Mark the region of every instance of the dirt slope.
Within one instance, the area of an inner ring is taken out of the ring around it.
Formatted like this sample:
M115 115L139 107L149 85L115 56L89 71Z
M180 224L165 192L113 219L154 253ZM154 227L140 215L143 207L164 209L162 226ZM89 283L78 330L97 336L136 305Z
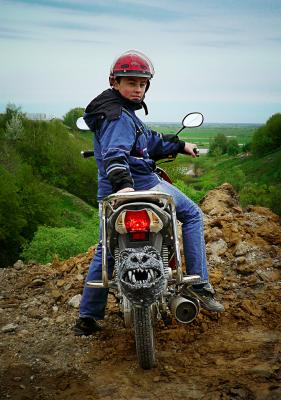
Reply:
M253 207L243 211L239 206L238 200L231 186L226 184L210 192L201 205L206 217L206 238L211 280L216 288L218 297L224 301L226 313L219 315L201 311L196 321L187 326L174 323L166 328L159 323L156 330L158 367L150 371L144 371L139 368L136 360L133 337L130 331L125 330L115 300L111 296L103 331L91 338L77 338L72 335L71 328L79 312L68 301L81 292L86 271L94 250L90 249L88 253L62 262L56 261L50 265L24 265L19 262L11 268L1 269L0 326L0 345L1 355L0 378L0 398L17 400L38 399L79 400L152 399L171 400L194 399L214 400L243 399L274 400L281 399L280 347L280 297L281 229L279 217L263 207Z

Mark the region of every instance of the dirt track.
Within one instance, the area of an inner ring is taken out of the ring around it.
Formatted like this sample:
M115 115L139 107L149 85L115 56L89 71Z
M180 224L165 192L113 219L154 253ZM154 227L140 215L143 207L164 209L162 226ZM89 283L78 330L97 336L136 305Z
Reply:
M56 399L61 400L126 399L141 400L150 399L173 400L188 399L216 400L240 399L277 400L281 398L280 341L280 286L281 230L279 218L264 208L253 208L242 211L230 186L224 185L210 193L201 206L206 216L206 238L211 280L217 290L217 296L224 301L226 313L219 315L202 311L196 321L186 327L175 322L166 328L160 322L156 329L158 366L150 371L143 371L138 367L132 333L124 328L115 300L111 296L103 331L90 338L77 338L72 335L71 328L79 311L68 304L70 299L81 292L84 276L93 252L62 262L57 261L50 265L23 265L19 263L13 267L1 270L0 333L1 360L0 375L0 398L20 400Z

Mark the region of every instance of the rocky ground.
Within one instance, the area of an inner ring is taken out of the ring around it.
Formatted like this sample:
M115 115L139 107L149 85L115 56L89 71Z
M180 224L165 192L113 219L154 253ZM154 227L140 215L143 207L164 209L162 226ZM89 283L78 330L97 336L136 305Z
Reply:
M78 314L77 305L82 288L85 274L95 248L90 249L88 253L63 262L55 261L50 265L24 265L19 261L12 267L0 270L1 278L0 316L1 320L0 333L1 364L0 369L0 398L17 400L40 399L75 400L146 399L177 400L188 399L221 400L236 399L281 400L280 341L280 297L281 233L280 219L266 208L252 207L242 211L231 185L225 184L210 192L200 205L206 216L206 238L211 280L217 290L217 297L224 301L226 312L220 315L202 311L196 321L187 326L176 323L166 327L159 323L156 329L158 366L150 371L142 371L137 364L132 333L124 328L114 297L110 296L107 317L103 324L103 331L90 338L78 338L73 336L71 328Z

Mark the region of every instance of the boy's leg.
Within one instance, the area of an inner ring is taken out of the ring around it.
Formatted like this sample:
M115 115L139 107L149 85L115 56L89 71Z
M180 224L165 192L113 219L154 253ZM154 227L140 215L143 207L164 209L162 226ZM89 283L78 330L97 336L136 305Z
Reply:
M82 296L80 306L80 316L73 329L75 334L79 336L85 335L89 335L101 329L99 325L96 321L104 318L105 310L107 302L108 292L108 288L90 288L85 285L87 281L102 281L102 247L101 240L102 234L100 225L100 239L92 261L89 267L88 273L86 278ZM107 259L108 265L109 280L111 279L114 265L114 258L109 254ZM101 221L101 207L99 208L100 216Z
M89 267L88 273L86 279L81 301L80 306L80 317L83 318L87 317L92 318L96 320L100 320L104 318L105 310L107 301L108 293L108 289L90 288L85 286L87 281L98 281L102 280L102 247L100 242L97 248L93 259ZM113 259L109 256L108 258L109 270L110 279L111 278L112 268L112 263Z
M189 275L200 275L201 279L201 283L208 283L208 274L206 258L204 235L203 216L202 212L199 207L179 190L164 180L155 187L151 189L165 192L172 195L175 203L177 218L182 224L182 235L184 251L186 266L186 270Z
M88 336L101 329L101 328L97 321L103 319L107 302L108 292L108 288L90 288L86 287L86 282L94 280L102 281L102 248L101 243L99 243L93 259L89 267L89 270L87 275L80 305L80 316L73 328L74 332L76 336ZM112 275L113 259L110 255L108 258L109 272L109 279Z
M180 191L172 185L165 181L162 181L155 187L150 190L158 190L172 195L176 206L176 212L178 220L182 223L182 235L185 259L186 263L186 271L188 275L200 275L201 281L199 285L194 285L190 288L184 288L184 292L188 291L189 294L197 297L203 307L211 311L221 312L224 311L224 307L214 299L214 291L208 280L208 274L206 256L204 234L203 214L200 208L191 200Z

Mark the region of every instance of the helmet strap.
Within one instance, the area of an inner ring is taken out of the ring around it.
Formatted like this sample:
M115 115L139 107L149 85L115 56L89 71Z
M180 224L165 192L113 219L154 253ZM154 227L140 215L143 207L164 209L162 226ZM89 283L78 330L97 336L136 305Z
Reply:
M143 101L142 100L141 104L145 112L145 115L148 115L148 109L146 103Z
M147 92L150 86L150 80L148 80L146 86L145 92Z

